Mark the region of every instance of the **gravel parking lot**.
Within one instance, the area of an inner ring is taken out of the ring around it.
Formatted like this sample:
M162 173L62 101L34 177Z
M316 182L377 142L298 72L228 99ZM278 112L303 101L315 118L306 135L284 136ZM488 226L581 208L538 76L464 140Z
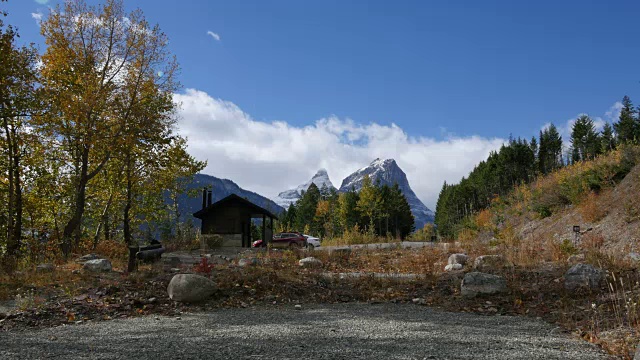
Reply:
M35 331L0 333L0 359L149 359L342 359L608 359L607 355L595 346L560 332L558 328L540 321L518 317L482 316L471 314L441 312L421 306L406 304L336 304L332 305L304 305L301 310L295 310L293 305L271 306L264 308L228 309L205 313L183 314L180 318L151 316L60 327Z

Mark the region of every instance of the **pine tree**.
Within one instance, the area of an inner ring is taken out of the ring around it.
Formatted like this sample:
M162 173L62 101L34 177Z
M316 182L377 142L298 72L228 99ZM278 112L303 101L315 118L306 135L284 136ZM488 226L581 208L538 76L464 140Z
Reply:
M538 168L539 154L538 142L535 136L533 136L529 144L534 157L533 169L533 173L537 172Z
M600 153L601 146L601 142L593 121L588 115L581 115L575 122L572 128L571 138L572 148L572 162L577 162L592 159Z
M547 172L546 170L548 154L547 143L547 137L544 130L540 130L539 135L539 139L538 162L538 172L541 174L546 174Z
M613 133L613 128L610 123L605 123L602 131L600 137L601 141L601 152L604 153L614 150L617 146L614 132Z
M313 223L318 203L321 197L318 187L313 183L312 183L296 204L296 211L294 224L295 230L300 231L307 226L311 227Z
M629 143L637 140L638 127L638 122L636 110L634 109L629 97L625 95L622 101L623 108L621 110L618 122L614 123L614 128L617 135L617 141L620 143Z

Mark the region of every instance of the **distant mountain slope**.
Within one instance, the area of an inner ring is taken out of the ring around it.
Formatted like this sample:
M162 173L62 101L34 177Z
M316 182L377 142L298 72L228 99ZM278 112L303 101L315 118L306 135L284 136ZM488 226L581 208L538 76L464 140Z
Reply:
M329 178L327 171L324 169L320 169L309 181L304 184L298 186L297 188L284 191L280 193L277 197L273 199L277 204L287 209L291 203L295 203L302 196L302 192L307 190L313 182L320 190L325 186L329 189L335 189Z
M360 169L353 173L343 180L339 192L345 192L354 188L357 192L361 189L364 176L368 175L374 185L379 180L382 185L387 185L392 186L397 183L402 192L406 197L415 219L415 228L420 229L427 223L432 223L434 219L434 213L422 203L412 190L408 182L406 175L397 164L394 159L390 159L382 160L378 158L373 161L369 166Z
M284 209L271 200L254 192L243 189L231 180L226 179L222 179L212 176L204 174L196 174L192 183L188 184L188 189L194 189L201 190L205 187L210 186L212 191L212 202L215 202L231 194L236 194L247 199L255 204L276 214L282 213ZM178 206L184 219L190 218L195 222L199 223L199 220L192 217L192 214L202 208L202 196L200 191L196 197L190 197L185 194L180 197Z

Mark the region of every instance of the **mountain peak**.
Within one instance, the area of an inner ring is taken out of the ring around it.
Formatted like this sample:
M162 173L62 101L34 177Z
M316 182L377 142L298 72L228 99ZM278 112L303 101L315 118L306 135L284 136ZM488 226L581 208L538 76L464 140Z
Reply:
M320 177L325 176L323 177L328 177L328 173L326 169L322 168L320 168L313 177L314 178Z
M395 160L391 158L387 159L383 159L377 158L371 162L370 166L384 166L394 164L396 164Z
M417 229L422 228L426 222L433 222L433 212L429 209L420 201L411 188L407 179L406 175L398 165L394 159L383 159L377 158L368 166L360 169L347 177L343 181L339 191L344 192L354 189L358 192L362 187L364 177L368 176L374 184L378 182L384 185L393 186L397 184L409 203L412 213L415 218L415 224Z
M322 189L325 185L329 189L335 189L334 185L330 181L327 170L321 167L312 178L307 182L299 186L294 189L287 190L280 193L274 200L277 204L286 208L292 203L294 203L301 198L303 191L307 191L309 187L312 183L316 185L318 189Z

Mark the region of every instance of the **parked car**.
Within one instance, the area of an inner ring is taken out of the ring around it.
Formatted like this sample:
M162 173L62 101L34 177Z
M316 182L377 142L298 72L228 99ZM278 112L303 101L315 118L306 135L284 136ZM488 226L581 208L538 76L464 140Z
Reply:
M307 240L302 234L295 232L289 232L285 233L279 233L274 235L271 243L273 248L301 248L307 246ZM267 246L263 240L256 240L252 245L252 247L262 247Z
M303 234L307 241L307 248L310 250L312 250L316 248L321 246L321 242L320 238L314 237L309 235Z

